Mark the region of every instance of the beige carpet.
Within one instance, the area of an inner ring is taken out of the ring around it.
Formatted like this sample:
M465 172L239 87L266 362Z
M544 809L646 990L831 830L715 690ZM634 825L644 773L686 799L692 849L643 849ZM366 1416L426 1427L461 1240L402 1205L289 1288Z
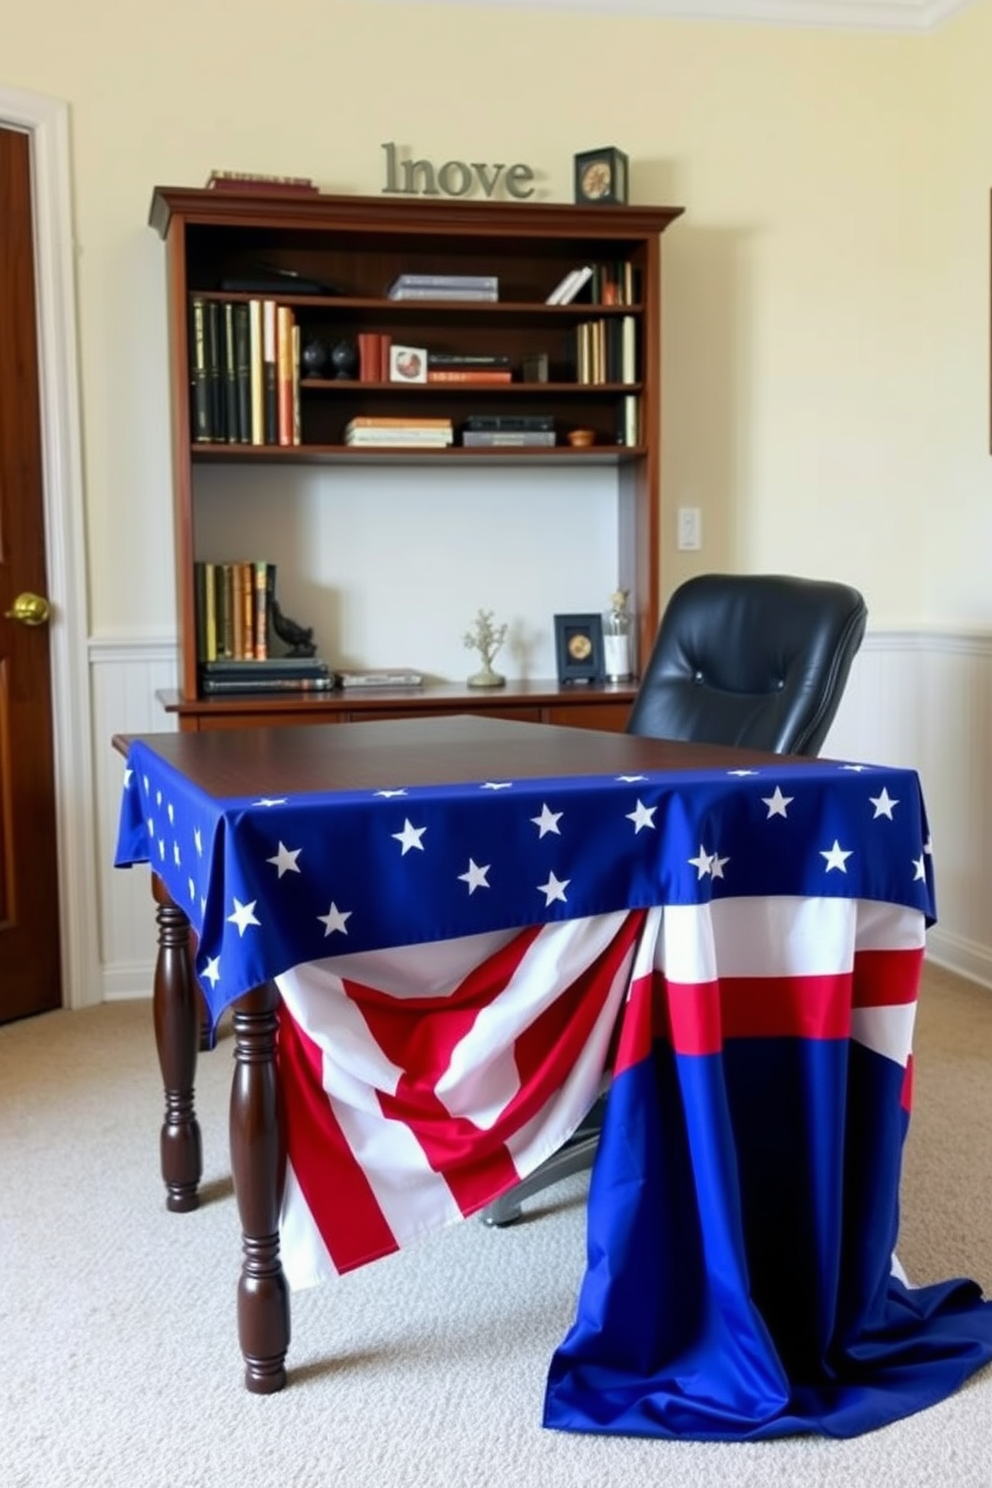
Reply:
M985 1370L949 1401L882 1431L844 1443L808 1438L737 1446L568 1436L539 1426L546 1368L571 1319L584 1256L583 1179L572 1179L531 1203L528 1222L499 1233L471 1221L406 1253L294 1298L290 1387L272 1398L250 1397L243 1389L233 1301L241 1247L225 1149L231 1040L200 1061L198 1093L205 1157L204 1207L190 1216L167 1214L158 1174L159 1083L148 1002L47 1015L0 1029L0 1467L2 1488L325 1488L614 1488L661 1484L690 1488L848 1485L852 1488L992 1488L992 1369ZM918 1029L916 1107L906 1156L900 1258L915 1282L969 1274L992 1293L992 994L929 968Z

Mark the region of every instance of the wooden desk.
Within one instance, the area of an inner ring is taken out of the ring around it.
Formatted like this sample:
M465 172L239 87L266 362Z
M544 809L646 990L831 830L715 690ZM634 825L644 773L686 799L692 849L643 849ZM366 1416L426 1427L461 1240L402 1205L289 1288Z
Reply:
M237 1318L248 1390L267 1394L284 1386L289 1335L289 1294L280 1256L279 1227L286 1155L275 1059L280 1000L274 977L328 953L322 940L275 922L243 964L240 899L262 893L248 875L247 837L275 823L274 810L289 811L305 859L355 857L353 892L359 896L362 873L360 846L386 793L409 791L422 820L431 811L436 840L483 809L498 810L493 799L537 802L551 789L567 794L568 810L594 870L541 916L516 899L515 874L505 903L478 911L499 927L571 920L609 911L714 902L726 893L756 896L822 896L848 902L857 893L892 904L911 927L932 916L932 887L922 804L914 773L473 717L425 720L118 737L113 745L129 759L117 863L151 862L159 938L154 994L155 1029L166 1094L160 1155L170 1210L195 1208L202 1156L192 1093L198 1040L197 992L190 961L190 920L195 928L202 987L214 1017L233 1004L235 1059L230 1125L232 1167L244 1238ZM421 922L439 913L426 889L405 906L386 894L370 895L355 923L354 950L403 945L468 931L438 931ZM769 852L756 822L782 816L782 784L810 805L807 833L839 832L845 842L808 841L802 871L793 852ZM205 825L201 847L212 865L200 882L182 855L176 818L194 807ZM605 834L603 811L622 805L629 828L623 841ZM732 870L712 839L719 821L736 835ZM921 927L910 935L917 977L923 938ZM670 841L677 844L674 866L658 867ZM654 810L664 832L639 831ZM869 800L883 829L868 831ZM219 982L219 962L235 971ZM890 808L900 800L903 810L895 823Z

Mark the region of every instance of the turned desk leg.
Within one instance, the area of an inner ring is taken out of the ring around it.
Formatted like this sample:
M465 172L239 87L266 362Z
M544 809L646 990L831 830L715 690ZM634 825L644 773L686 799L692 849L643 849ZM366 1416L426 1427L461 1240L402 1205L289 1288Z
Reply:
M199 1207L198 1187L202 1172L201 1132L194 1111L194 1084L199 1033L199 993L190 967L188 918L172 901L161 879L153 873L152 884L158 927L158 948L154 980L153 1005L156 1042L164 1089L165 1111L160 1140L160 1164L167 1195L167 1209L184 1213Z
M238 1289L238 1332L245 1364L245 1383L249 1392L267 1394L281 1390L286 1382L285 1360L290 1340L290 1296L280 1259L278 1230L285 1174L285 1145L276 1066L276 1038L278 1026L278 993L273 983L266 983L240 999L233 1011L235 1066L230 1105L230 1146L235 1189L243 1233L243 1264Z

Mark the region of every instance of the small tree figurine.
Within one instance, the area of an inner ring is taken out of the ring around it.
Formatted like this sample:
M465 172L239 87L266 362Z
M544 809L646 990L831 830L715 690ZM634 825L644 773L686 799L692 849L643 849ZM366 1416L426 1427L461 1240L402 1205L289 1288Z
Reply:
M466 648L479 651L482 662L481 669L467 679L467 686L482 688L504 686L506 678L493 670L492 663L507 636L507 623L496 625L493 620L493 611L480 609L471 630L466 633L463 638Z

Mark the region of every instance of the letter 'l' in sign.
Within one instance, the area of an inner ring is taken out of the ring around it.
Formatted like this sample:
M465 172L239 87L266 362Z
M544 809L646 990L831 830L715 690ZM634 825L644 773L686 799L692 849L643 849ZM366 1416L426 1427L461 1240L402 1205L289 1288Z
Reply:
M507 167L503 164L468 163L455 159L449 160L437 168L427 159L399 159L396 144L389 142L381 145L386 154L386 183L382 192L413 195L465 197L473 194L478 186L488 198L494 197L500 185L510 197L523 201L533 195L535 174L531 167L520 162Z

